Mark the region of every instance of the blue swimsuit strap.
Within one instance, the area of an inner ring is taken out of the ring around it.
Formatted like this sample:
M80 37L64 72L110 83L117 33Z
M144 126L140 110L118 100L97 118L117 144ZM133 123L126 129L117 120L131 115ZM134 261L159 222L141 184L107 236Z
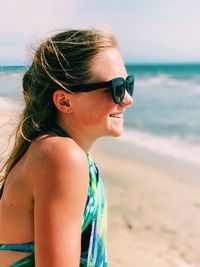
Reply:
M26 243L12 244L0 244L0 250L10 250L14 251L29 252L33 253L34 251L34 242L30 242Z
M6 250L22 252L30 252L31 254L24 258L23 258L9 266L10 267L29 267L27 266L31 267L35 266L34 261L34 242L27 242L29 243L13 244L0 244L0 250Z

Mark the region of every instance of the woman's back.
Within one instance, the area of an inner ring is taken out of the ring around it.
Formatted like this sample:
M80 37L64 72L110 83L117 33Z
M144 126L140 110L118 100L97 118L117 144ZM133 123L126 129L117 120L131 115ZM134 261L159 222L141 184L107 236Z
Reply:
M29 149L28 149L27 153L23 156L21 160L16 164L9 174L6 180L4 187L2 196L0 202L0 243L8 243L12 240L14 243L20 240L22 241L33 240L33 194L29 178L28 165L24 164L30 156ZM11 229L15 229L14 236ZM23 230L26 229L26 231Z

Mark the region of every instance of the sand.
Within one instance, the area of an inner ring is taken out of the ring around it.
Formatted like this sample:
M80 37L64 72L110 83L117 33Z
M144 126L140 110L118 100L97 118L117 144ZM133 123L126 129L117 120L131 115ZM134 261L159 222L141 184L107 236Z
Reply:
M165 168L159 164L153 163L151 161L139 159L133 156L126 156L120 152L120 149L114 152L98 143L91 150L94 158L101 172L107 192L109 213L108 246L109 266L114 267L199 267L200 265L200 183L187 179L180 173L173 171L169 166ZM11 131L16 120L16 112L1 112L0 117L0 152L5 146L7 137ZM3 152L0 159L5 158L5 152ZM1 124L5 124L2 128Z
M164 169L157 165L132 158L122 157L108 151L102 150L100 146L96 146L93 153L96 161L100 168L105 184L107 191L109 207L109 222L108 241L110 265L114 267L122 266L131 267L195 267L200 266L200 255L199 251L200 243L200 185L189 180L180 174L178 175L169 170Z
M14 132L16 125L18 121L19 113L19 111L13 110L15 111L7 110L9 111L4 111L0 110L0 167L2 166L6 159L8 154L9 154L10 150L12 147L13 142L14 138Z

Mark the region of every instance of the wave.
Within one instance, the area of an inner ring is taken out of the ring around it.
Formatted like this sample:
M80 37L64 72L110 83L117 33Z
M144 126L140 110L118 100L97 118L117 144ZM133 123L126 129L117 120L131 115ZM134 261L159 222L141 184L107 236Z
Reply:
M180 137L176 136L170 137L166 137L155 135L148 133L132 130L126 129L124 133L119 139L119 140L123 142L127 142L137 147L143 148L155 153L169 156L177 160L178 160L195 164L200 165L200 145L192 142L187 139L182 140Z
M5 71L0 71L0 78L5 78L3 77L7 78L12 77L10 78L15 77L19 78L18 77L20 78L23 77L24 73L24 71L16 72L18 71L14 72L5 72L7 71L3 72Z
M200 94L200 79L199 75L198 78L196 75L191 78L187 78L183 77L181 79L176 77L171 77L170 75L164 74L159 74L161 75L149 76L140 76L136 77L135 85L138 87L143 88L154 87L181 88L188 88L193 91L195 92L199 92Z
M21 77L27 69L27 67L25 66L0 66L0 77L5 76L7 77L8 76Z
M16 101L10 98L5 97L1 97L0 95L0 111L19 111L21 110L21 106L19 102L20 101Z

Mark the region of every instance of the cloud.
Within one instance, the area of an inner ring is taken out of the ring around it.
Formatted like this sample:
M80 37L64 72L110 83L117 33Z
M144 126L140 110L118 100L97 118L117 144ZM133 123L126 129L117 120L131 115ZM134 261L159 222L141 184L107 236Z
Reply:
M1 24L0 33L0 65L6 64L6 55L9 62L13 58L14 63L16 62L16 58L19 63L24 62L26 53L26 46L36 41L42 37L47 33L53 30L67 28L68 21L70 20L70 15L75 12L76 5L81 1L77 0L70 1L62 0L53 1L55 0L45 0L41 1L37 0L33 1L21 0L7 0L2 3L0 11L0 26ZM21 60L18 59L21 57Z
M1 30L1 35L3 34L7 36L20 36L29 35L30 37L32 30L36 33L41 33L44 31L51 30L57 27L60 27L66 24L67 19L70 15L70 11L80 2L76 0L72 1L56 0L58 1L50 0L45 0L41 1L37 0L33 1L21 0L7 0L2 4L0 11L0 22L3 27Z
M0 14L0 48L2 52L0 54L0 65L6 61L6 57L12 59L21 57L21 61L24 62L27 45L33 43L42 37L48 32L58 29L87 27L106 26L112 30L118 39L121 50L127 61L153 61L182 60L200 60L200 54L199 50L200 40L199 28L200 22L199 12L200 8L200 4L199 0L162 0L164 1L156 0L149 1L143 0L126 0L126 2L119 0L103 0L99 1L89 0L75 0L71 1L63 0L45 0L41 1L37 0L7 0L1 5Z

